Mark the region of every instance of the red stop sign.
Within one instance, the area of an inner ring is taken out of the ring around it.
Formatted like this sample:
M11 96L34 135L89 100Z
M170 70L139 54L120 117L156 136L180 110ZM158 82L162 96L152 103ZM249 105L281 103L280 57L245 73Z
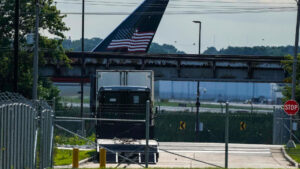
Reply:
M299 110L299 104L294 100L287 100L289 101L285 102L284 107L284 111L289 115L295 115Z

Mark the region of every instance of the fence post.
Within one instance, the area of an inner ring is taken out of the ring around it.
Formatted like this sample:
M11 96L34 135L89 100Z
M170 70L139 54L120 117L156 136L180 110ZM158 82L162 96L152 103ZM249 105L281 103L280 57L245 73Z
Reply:
M40 139L39 144L40 142L39 150L40 148L39 153L40 153L39 156L39 165L40 169L43 169L44 159L43 155L44 153L43 149L44 141L44 130L43 132L44 124L44 115L38 105L36 108L37 109L40 116Z
M276 122L277 124L276 110L274 105L273 107L273 135L272 140L273 138L272 143L275 144L276 144L277 132L278 132L277 129Z
M223 113L223 105L221 101L220 103L221 109L221 113Z
M145 121L146 125L145 124L146 128L146 140L145 155L145 167L148 168L149 152L149 130L150 114L150 102L148 99L146 102L146 123Z
M3 166L2 158L3 160L3 155L2 155L5 148L4 145L3 141L4 135L4 124L3 126L4 122L4 106L2 107L1 105L0 110L0 136L1 134L0 143L0 166L3 167L2 164Z
M55 113L55 109L53 109L53 114L51 114L51 141L50 139L51 143L51 147L50 151L51 151L50 167L53 168L54 162L54 139L55 141L54 136L54 123Z
M229 105L227 101L226 104L226 111L225 126L225 168L228 168L228 150L229 134L229 111L228 109Z

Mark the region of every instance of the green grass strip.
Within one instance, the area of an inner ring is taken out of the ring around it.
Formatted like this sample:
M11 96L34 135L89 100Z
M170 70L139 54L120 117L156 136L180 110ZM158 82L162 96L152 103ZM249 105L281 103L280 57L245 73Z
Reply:
M289 156L297 162L300 163L300 144L298 144L297 143L296 148L287 148L286 151Z
M68 165L72 164L72 150L67 150L57 149L57 147L54 151L54 165L58 166L63 165ZM86 151L79 151L79 160L81 160L94 156L96 154L96 150L88 150Z

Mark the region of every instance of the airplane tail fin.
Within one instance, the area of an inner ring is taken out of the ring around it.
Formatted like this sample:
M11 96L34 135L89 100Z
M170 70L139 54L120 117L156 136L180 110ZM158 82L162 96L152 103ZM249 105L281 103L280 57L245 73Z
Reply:
M93 49L93 52L133 52L146 53L148 50L155 34L161 19L163 15L169 0L145 0L140 6L119 25L111 34L98 45Z

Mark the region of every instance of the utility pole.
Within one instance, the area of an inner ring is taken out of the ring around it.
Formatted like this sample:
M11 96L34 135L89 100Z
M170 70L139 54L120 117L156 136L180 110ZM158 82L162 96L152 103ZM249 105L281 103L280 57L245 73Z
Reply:
M15 8L14 25L14 31L15 29L14 36L14 71L13 84L13 88L14 92L17 92L18 90L18 75L19 67L18 69L19 57L18 59L19 55L19 18L20 12L19 14L20 6L20 0L15 0Z
M197 93L196 108L196 141L198 140L199 132L199 117L200 101L200 82L198 79L197 84ZM201 53L201 21L192 21L195 23L199 24L199 33L198 52L199 56Z
M295 43L294 51L293 64L292 82L292 97L291 99L295 100L295 94L296 82L296 78L297 62L298 49L299 35L299 20L300 10L299 6L300 4L299 0L297 2L297 15L296 26Z
M299 27L300 9L300 4L299 0L297 2L297 14L296 25L295 42L294 52L293 63L292 83L292 95L291 99L294 100L295 100L296 81L297 65L298 46L299 38ZM290 139L287 144L287 146L288 148L293 147L295 147L295 144L292 138L292 117L290 114Z
M82 49L81 66L81 93L80 91L81 95L81 99L80 114L82 119L83 117L83 102L84 96L83 98L84 94L84 78L85 74L84 67L84 27L85 17L84 19L85 11L85 0L82 0L82 34L81 45ZM82 135L84 135L85 125L84 120L82 120Z
M36 15L35 32L35 37L34 52L33 69L33 81L32 96L33 100L37 100L37 93L38 75L38 57L39 39L39 7L39 0L36 0Z

